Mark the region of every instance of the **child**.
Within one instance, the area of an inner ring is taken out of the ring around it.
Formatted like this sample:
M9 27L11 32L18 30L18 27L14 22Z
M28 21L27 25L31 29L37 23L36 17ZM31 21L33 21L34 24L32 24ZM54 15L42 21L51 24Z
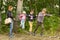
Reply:
M12 14L13 6L9 5L8 8L7 14L7 18L11 18L12 20L12 22L10 24L10 37L12 37L12 33L13 27L13 15Z
M32 31L33 21L35 17L34 14L34 10L31 10L29 16L28 14L29 19L29 23L30 29L29 27L29 32L32 33Z
M26 12L24 11L19 15L20 23L21 21L20 27L22 27L22 29L25 29L25 24L26 16Z
M46 8L43 8L41 12L40 11L37 18L37 22L36 29L34 31L34 37L35 35L35 34L39 26L41 25L41 31L40 35L42 36L44 29L43 21L45 16L53 16L49 14L46 14L46 10L47 12Z

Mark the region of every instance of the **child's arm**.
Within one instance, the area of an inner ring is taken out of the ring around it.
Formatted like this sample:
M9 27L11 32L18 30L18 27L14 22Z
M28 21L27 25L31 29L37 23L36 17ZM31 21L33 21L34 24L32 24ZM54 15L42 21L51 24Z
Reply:
M26 17L29 17L29 14L26 14Z
M46 14L46 16L53 16L50 14Z
M36 15L34 16L32 17L35 18L38 16Z

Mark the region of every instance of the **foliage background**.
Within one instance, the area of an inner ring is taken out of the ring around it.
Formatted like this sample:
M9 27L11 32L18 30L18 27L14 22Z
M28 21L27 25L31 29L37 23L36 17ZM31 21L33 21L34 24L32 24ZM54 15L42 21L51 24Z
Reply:
M34 9L35 13L34 11L34 15L37 15L42 9L43 8L47 8L48 12L46 13L49 13L53 15L52 17L45 17L44 24L46 32L44 33L49 33L53 34L57 32L60 32L60 28L59 30L60 26L60 19L59 6L59 0L24 0L23 3L23 11L24 9L27 13L28 15L31 9ZM0 19L1 17L0 21L1 19L0 24L0 33L5 33L3 32L8 33L9 31L9 26L5 25L4 23L5 17L6 19L6 14L8 6L9 5L13 5L14 9L13 10L14 17L15 17L17 13L16 14L17 8L17 0L11 0L13 1L5 0L0 0ZM29 26L28 19L27 17L26 25L26 29L28 32ZM35 18L33 26L33 31L36 26L36 20ZM18 32L22 33L23 30L20 28L19 27ZM40 27L39 30L36 32L40 32ZM19 26L19 21L18 24Z

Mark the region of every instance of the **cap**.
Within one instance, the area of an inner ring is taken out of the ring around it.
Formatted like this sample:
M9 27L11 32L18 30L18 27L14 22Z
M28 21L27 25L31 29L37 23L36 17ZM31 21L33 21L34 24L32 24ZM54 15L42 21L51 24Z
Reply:
M26 13L24 10L23 13Z

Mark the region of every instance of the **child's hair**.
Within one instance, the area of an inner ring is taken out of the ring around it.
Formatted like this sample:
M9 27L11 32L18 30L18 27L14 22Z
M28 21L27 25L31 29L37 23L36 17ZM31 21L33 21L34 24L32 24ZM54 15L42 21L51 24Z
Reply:
M43 8L42 11L47 11L47 9L45 8Z
M34 9L29 10L32 11L34 11Z
M11 5L9 5L8 7L8 11L9 10L14 7Z

